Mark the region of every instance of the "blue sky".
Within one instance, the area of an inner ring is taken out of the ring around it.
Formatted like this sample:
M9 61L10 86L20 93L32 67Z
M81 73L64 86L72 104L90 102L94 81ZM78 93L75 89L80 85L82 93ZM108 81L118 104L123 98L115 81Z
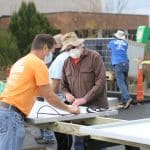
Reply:
M126 10L139 10L141 14L142 13L145 14L150 12L150 1L148 0L128 0L128 3L126 7Z
M150 1L148 0L128 0L128 3L127 8L131 9L140 8L148 8L146 7L150 6Z
M127 4L123 11L123 13L126 12L124 13L128 13L143 14L150 15L150 0L119 0L122 1L127 1ZM113 4L115 4L115 2L119 1L117 0L102 0L103 2L107 2L107 3L111 1L113 1Z

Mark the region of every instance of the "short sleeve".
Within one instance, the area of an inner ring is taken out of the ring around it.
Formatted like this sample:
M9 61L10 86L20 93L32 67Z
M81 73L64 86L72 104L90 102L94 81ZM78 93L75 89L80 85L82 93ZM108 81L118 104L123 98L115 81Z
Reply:
M63 66L64 62L63 64L60 60L59 62L56 58L56 61L53 62L49 69L49 78L54 79L61 79L62 75L62 70Z
M62 71L65 59L68 58L69 54L68 56L68 53L64 52L65 53L60 54L54 61L49 68L49 78L54 79L60 79L61 81L62 75Z
M44 85L49 84L48 69L46 65L45 66L44 62L36 62L39 63L35 65L34 68L34 74L36 85L40 86L38 85Z

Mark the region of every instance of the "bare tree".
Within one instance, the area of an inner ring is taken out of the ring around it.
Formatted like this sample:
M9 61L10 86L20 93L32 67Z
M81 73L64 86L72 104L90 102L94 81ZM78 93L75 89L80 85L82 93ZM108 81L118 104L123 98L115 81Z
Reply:
M77 0L79 1L75 0L77 1L73 0L72 0L73 2L76 6L80 6L80 8L81 8L86 12L101 12L101 0Z
M99 22L99 13L103 12L102 11L102 0L87 0L85 4L85 1L79 1L81 2L77 5L81 5L79 6L85 9L83 10L87 10L87 12L92 12L93 14L94 15L87 14L88 20L85 20L81 14L79 12L73 15L72 22L72 23L75 27L75 30L78 31L79 34L84 37L86 31L86 33L91 37L104 36L112 36L115 31L115 30L119 28L120 20L120 18L118 14L122 12L125 7L126 7L128 0L105 0L105 7L107 11L111 12L115 12L117 13L111 16L113 17L109 20L106 20L102 22ZM103 16L104 17L102 13L101 20ZM83 27L84 24L84 29L80 27Z
M101 1L99 0L92 0L89 4L91 12L101 12L102 10Z
M128 1L129 0L108 0L105 2L104 11L108 12L117 13L121 13L127 5Z
M94 15L93 16L91 20L90 13L88 17L89 17L88 21L83 18L81 17L83 17L80 13L80 12L77 13L73 15L72 21L72 25L73 23L75 27L75 31L77 31L77 32L80 36L81 37L87 36L87 35L91 37L97 36L95 35L94 35L93 31L95 30L93 29L98 29L99 27L100 26L96 23L98 18L97 19L97 14L100 12L102 12L102 7L101 0L80 0L80 2L78 1L73 1L75 5L79 5L81 9L82 7L84 11L87 12L87 16L88 14L88 12L95 14L94 13L96 14ZM81 29L81 25L85 24L84 29L82 27Z

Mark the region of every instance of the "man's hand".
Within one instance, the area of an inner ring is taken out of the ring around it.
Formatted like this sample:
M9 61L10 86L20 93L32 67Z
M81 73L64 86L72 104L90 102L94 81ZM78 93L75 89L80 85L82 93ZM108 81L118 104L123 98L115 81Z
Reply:
M53 91L50 85L51 84L45 84L47 85L43 85L39 86L39 94L45 98L48 103L59 109L61 109L70 113L77 114L81 113L80 112L78 107L73 106L69 106L65 104L63 104L65 103L61 101L58 97Z
M68 102L72 102L76 99L75 98L72 94L68 93L66 93L66 98Z
M73 114L79 114L80 112L80 111L79 107L73 106L72 105L67 107L69 107L69 112Z
M80 99L75 99L75 100L72 105L74 106L78 106L82 105L86 103L86 99L82 98L78 98Z

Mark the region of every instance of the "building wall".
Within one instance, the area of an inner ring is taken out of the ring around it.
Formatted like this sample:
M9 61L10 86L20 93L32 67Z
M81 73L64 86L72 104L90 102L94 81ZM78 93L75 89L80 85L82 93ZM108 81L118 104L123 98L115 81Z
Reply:
M135 29L142 24L143 25L147 25L148 27L149 21L149 17L145 15L131 15L115 14L97 13L90 13L68 12L64 12L60 13L54 13L46 14L47 17L50 23L51 23L54 25L63 32L67 32L79 29L119 29L125 29L130 30Z
M10 21L10 17L8 16L2 16L4 17L0 17L0 28L4 28L7 29L9 25Z
M60 12L58 13L49 13L44 15L48 18L49 23L53 25L59 30L63 33L70 32L70 31L85 30L109 30L123 29L128 30L136 30L138 26L143 25L149 26L149 17L145 15L135 15L115 14L98 13L94 13L74 12ZM5 28L7 28L9 24L10 20L10 17L6 16L4 16L0 18L0 27Z

